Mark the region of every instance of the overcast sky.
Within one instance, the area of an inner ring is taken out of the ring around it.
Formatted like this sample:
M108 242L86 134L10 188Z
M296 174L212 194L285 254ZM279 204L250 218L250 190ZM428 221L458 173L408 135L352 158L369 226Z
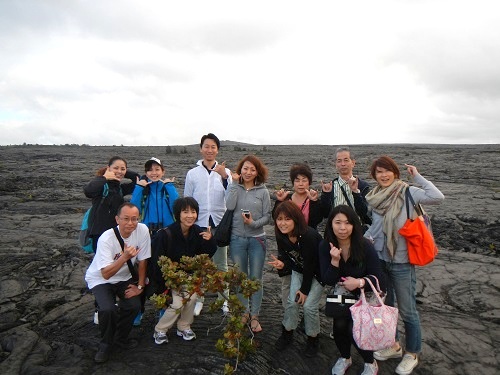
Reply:
M220 1L214 0L192 1L103 0L95 1L47 0L0 0L0 145L34 143L42 144L141 145L178 145L198 143L201 135L213 131L220 139L260 144L474 143L500 143L500 0L296 1Z

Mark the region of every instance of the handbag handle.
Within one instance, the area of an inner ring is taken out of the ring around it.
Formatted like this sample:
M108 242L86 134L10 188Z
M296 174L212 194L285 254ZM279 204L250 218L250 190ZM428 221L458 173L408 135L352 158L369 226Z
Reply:
M369 276L375 279L376 283L377 289L376 289L378 293L382 294L383 293L380 287L379 281L377 277L375 275L372 274L368 275L362 278L366 279ZM372 288L373 290L373 285Z
M410 219L409 207L410 201L414 209L418 216L423 216L423 213L421 208L419 204L418 206L411 195L409 186L408 186L405 191L405 201L406 205L407 219Z
M364 277L364 279L368 282L371 287L373 292L382 306L383 304L384 306L384 302L380 295L381 291L378 290L380 289L376 289L369 277ZM364 292L364 288L362 288L360 289L361 293L361 298L363 301L363 303L366 303L365 293ZM376 277L377 281L377 286L379 287L378 283L378 279ZM369 275L372 276L374 275Z

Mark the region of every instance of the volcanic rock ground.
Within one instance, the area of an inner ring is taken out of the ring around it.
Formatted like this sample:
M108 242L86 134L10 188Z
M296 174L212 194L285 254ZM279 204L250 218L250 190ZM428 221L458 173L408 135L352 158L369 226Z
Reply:
M99 340L98 328L92 323L93 299L84 282L84 274L92 258L80 250L76 241L82 217L90 203L81 190L99 167L104 166L111 156L120 155L128 160L129 168L142 173L144 162L152 156L161 158L167 166L167 177L175 176L178 190L182 194L185 174L199 158L199 146L136 147L48 146L0 146L0 374L9 374L221 374L225 363L231 362L215 350L215 343L220 334L221 315L204 310L192 325L198 339L190 343L173 336L168 345L156 346L152 340L155 312L149 303L142 325L133 329L132 336L140 340L138 349L113 353L109 362L99 365L92 360ZM447 198L441 205L425 207L433 219L433 230L441 252L431 265L418 269L418 301L423 330L423 350L420 363L413 374L498 374L500 370L500 266L500 149L499 145L364 145L351 147L357 159L355 173L370 182L367 170L373 158L383 154L391 155L401 166L406 163L415 165L423 176L434 182ZM328 374L339 353L329 335L332 320L322 315L321 352L314 360L303 357L306 335L298 329L294 345L283 352L276 352L273 345L280 333L282 310L279 294L280 282L276 273L266 266L264 277L264 299L261 314L262 332L255 336L259 350L237 366L239 374ZM330 180L335 174L332 162L335 146L257 146L224 142L217 159L232 169L243 155L253 152L262 158L271 171L267 185L271 193L282 186L291 187L287 172L292 162L307 161L313 169L316 188L320 180ZM273 228L270 224L266 228L269 254L277 253ZM381 374L392 374L399 361L391 360L379 364ZM354 364L347 374L361 373L363 361L353 349ZM401 178L408 179L404 171Z

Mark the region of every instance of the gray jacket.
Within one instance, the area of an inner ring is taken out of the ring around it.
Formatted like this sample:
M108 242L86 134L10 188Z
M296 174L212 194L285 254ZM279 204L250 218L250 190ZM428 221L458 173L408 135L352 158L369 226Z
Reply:
M264 226L269 223L271 206L270 199L270 195L265 184L255 186L248 190L238 183L234 181L228 187L226 198L226 208L229 210L234 210L232 234L242 237L256 237L265 235ZM250 225L245 225L243 221L242 210L249 210L253 220Z
M386 244L386 238L383 229L383 223L384 217L372 211L372 224L369 229L365 232L364 237L374 239L374 246L380 259L388 262L399 263L409 263L406 241L405 238L398 234L397 239L397 245L393 260L390 256ZM440 203L444 200L444 196L433 183L427 180L419 174L414 176L414 182L423 188L419 188L414 186L410 186L410 192L416 204L429 205L435 205ZM397 228L401 228L407 220L406 206L403 204L402 210L396 219L396 223ZM410 203L410 217L414 218L415 216L413 208ZM371 212L371 207L368 208Z

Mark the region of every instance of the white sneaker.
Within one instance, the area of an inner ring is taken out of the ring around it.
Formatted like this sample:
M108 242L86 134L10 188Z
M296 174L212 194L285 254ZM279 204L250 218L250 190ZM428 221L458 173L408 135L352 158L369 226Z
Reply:
M93 319L94 324L97 325L99 324L98 311L95 311Z
M407 375L411 374L413 370L418 364L418 358L416 355L415 357L411 354L405 354L402 360L395 370L396 373L400 375Z
M222 306L221 309L224 315L227 315L229 312L228 303L229 302L225 301Z
M376 361L374 359L373 363L365 363L364 365L364 369L361 375L377 375L378 373L378 366Z
M166 333L167 332L159 331L158 332L154 332L153 338L155 339L155 343L159 345L166 343L168 343L168 337Z
M400 346L397 350L392 347L391 347L380 350L374 352L373 355L376 360L383 361L393 358L401 358L403 352L401 347Z
M203 302L197 301L195 305L194 311L194 315L197 316L199 316L203 308Z
M347 359L342 357L340 357L337 361L332 369L332 375L344 375L345 373L352 364L352 360L351 358Z
M190 329L187 329L183 331L177 330L177 335L185 340L189 341L195 339L196 337L195 333Z

